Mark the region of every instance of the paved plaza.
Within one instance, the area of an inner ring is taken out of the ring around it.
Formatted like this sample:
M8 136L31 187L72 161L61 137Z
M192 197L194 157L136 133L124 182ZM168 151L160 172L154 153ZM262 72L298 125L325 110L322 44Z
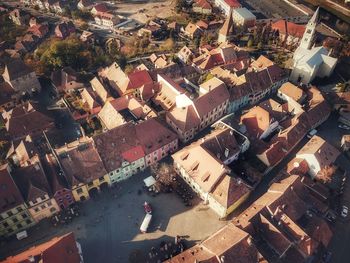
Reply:
M130 179L86 202L81 205L81 215L67 225L54 227L48 221L44 221L28 231L29 238L19 241L13 239L1 245L0 250L0 259L20 251L29 246L40 243L57 235L72 231L75 233L77 240L82 244L85 263L101 262L129 262L129 254L139 249L148 259L148 253L152 247L158 248L161 241L174 242L175 235L186 236L186 245L192 245L204 239L227 223L218 219L217 215L198 200L192 207L186 207L181 199L174 193L163 193L153 196L143 191L143 179L148 176L148 172L137 175ZM140 233L139 228L145 214L143 206L144 201L150 202L153 209L153 218L148 233L144 234Z

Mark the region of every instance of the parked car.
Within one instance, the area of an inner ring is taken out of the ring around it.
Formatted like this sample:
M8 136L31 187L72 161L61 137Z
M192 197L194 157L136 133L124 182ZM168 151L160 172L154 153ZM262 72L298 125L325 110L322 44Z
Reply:
M344 205L342 207L341 215L343 218L347 217L348 213L348 207Z
M339 124L338 127L339 128L347 130L350 130L350 127L344 124Z
M307 134L307 138L311 139L317 132L317 130L315 129L313 129Z

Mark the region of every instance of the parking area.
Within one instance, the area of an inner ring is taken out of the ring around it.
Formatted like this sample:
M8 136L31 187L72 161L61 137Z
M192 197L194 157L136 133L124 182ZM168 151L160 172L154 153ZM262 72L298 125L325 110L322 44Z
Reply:
M193 202L191 207L185 206L181 198L175 193L163 193L153 196L143 191L143 179L149 175L149 171L144 173L137 175L113 188L84 203L80 207L80 217L74 218L71 223L54 227L50 222L44 221L28 231L29 237L20 241L13 239L1 244L0 251L0 259L20 251L29 246L48 240L54 236L73 231L82 246L85 263L96 262L97 257L99 262L130 262L128 256L137 254L140 260L131 262L156 262L156 259L149 259L149 253L152 247L158 249L161 243L168 242L174 244L175 236L185 236L185 243L189 246L204 239L221 227L227 222L219 221L216 214L198 200ZM152 205L152 220L147 234L142 234L139 229L145 214L143 205L146 200Z
M266 17L271 18L277 18L294 17L301 16L305 15L298 10L294 8L283 0L245 0L241 2L243 6L247 6L247 8L252 10L253 11L257 11L261 13Z

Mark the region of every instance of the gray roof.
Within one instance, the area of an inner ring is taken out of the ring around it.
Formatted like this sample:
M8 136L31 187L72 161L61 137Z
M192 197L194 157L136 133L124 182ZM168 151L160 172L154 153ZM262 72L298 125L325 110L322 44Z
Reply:
M15 59L11 61L6 65L3 75L7 75L9 80L13 80L18 78L29 74L33 72L33 70L28 67L21 59Z

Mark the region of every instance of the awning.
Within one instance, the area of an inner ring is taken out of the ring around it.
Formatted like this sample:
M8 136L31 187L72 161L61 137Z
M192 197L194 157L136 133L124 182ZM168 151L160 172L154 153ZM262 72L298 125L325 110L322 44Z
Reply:
M144 184L145 182L146 187L149 187L155 184L156 182L155 178L152 176L150 176L144 179Z

